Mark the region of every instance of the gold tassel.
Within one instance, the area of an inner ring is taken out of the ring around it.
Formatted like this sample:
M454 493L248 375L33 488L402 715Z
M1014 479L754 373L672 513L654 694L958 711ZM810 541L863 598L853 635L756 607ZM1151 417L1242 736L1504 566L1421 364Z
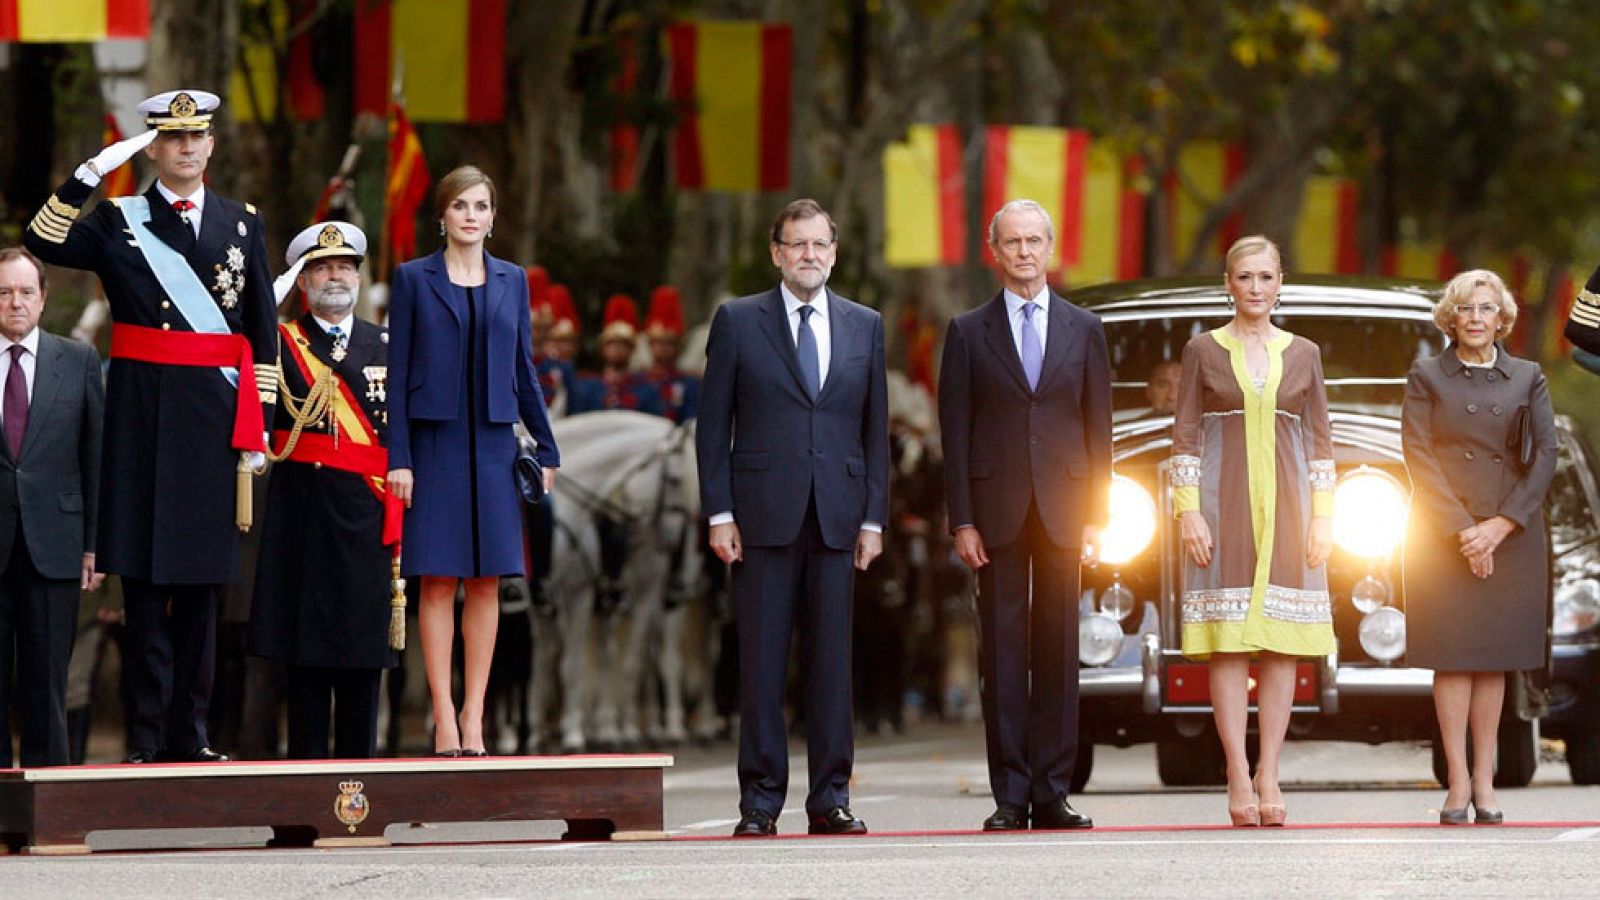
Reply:
M397 549L392 558L391 569L391 616L389 626L389 646L396 651L405 649L405 616L407 603L405 593L406 581L400 576L400 554Z
M253 524L253 471L248 461L247 454L241 451L236 472L236 523L241 532L248 532Z

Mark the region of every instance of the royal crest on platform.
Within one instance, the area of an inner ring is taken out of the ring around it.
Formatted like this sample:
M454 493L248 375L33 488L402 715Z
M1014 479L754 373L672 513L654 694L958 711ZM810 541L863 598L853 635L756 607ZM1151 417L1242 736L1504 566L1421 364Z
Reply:
M350 833L354 834L359 825L366 820L371 810L369 801L363 793L364 783L358 780L342 781L339 785L340 793L334 802L334 813L339 822L347 827Z

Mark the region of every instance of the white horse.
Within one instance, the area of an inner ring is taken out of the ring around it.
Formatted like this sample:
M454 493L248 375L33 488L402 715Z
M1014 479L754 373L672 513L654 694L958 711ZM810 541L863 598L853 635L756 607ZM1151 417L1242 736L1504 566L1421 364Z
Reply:
M693 446L693 423L678 427L666 419L627 411L611 411L564 418L553 424L563 458L555 492L556 532L547 589L556 606L555 618L536 625L534 684L529 696L537 723L551 707L559 707L559 740L562 751L639 746L645 739L673 742L685 739L683 645L704 649L707 641L684 636L685 609L700 594L698 481ZM627 535L627 560L620 575L624 604L607 615L596 615L596 593L602 572L595 522L603 517L622 524ZM660 686L660 715L644 719L642 697L656 695L646 684ZM667 610L668 593L686 582L692 599Z

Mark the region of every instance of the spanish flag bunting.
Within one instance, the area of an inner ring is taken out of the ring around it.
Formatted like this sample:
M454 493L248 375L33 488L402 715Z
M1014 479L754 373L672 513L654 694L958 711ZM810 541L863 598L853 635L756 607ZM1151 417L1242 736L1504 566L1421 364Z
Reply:
M430 178L420 141L402 106L396 102L393 106L389 124L388 160L385 199L385 223L390 267L414 256L416 247L416 211L426 194Z
M320 120L326 113L325 94L313 68L311 31L305 21L316 12L316 0L248 0L247 12L272 16L272 34L291 35L286 53L286 95L292 120L303 122ZM279 94L277 55L274 46L247 33L242 35L238 61L232 77L230 110L237 121L247 122L276 120Z
M1144 272L1144 245L1146 193L1139 188L1144 162L1136 154L1123 158L1109 142L1097 141L1090 144L1084 169L1083 205L1080 254L1077 262L1065 267L1063 282L1072 287L1104 282L1139 278Z
M671 24L666 36L670 68L669 89L679 115L674 146L676 183L685 190L774 191L788 188L790 175L793 39L790 26L749 21L698 21Z
M1215 141L1195 141L1187 144L1180 150L1176 170L1168 173L1165 184L1167 198L1168 232L1171 242L1172 258L1181 264L1190 257L1203 221L1209 209L1223 197L1246 168L1247 158L1243 146ZM1228 218L1218 231L1213 254L1219 261L1230 245L1242 235L1242 218L1236 215Z
M1380 262L1380 273L1386 276L1431 281L1446 281L1460 270L1459 259L1440 242L1402 239L1399 244L1384 249Z
M892 267L959 265L967 261L967 216L962 141L956 125L912 125L908 130L906 142L889 144L884 150L885 262Z
M1084 177L1091 141L1087 132L1053 127L1031 126L988 126L985 136L984 209L986 218L1010 200L1027 199L1036 201L1050 213L1056 233L1048 268L1053 274L1078 263L1082 252Z
M136 174L134 164L132 160L106 174L101 183L102 197L117 197L130 196L136 193ZM104 117L102 144L108 146L125 138L113 114L107 113Z
M410 116L417 122L498 122L504 118L506 0L357 0L355 14L356 112L385 115L397 69Z
M639 62L636 37L632 31L626 31L619 36L617 44L619 66L613 82L612 96L619 104L611 131L611 185L613 190L620 193L633 190L637 187L640 143L640 133L638 127L630 122L626 114L626 105L637 91Z
M1358 239L1359 202L1357 186L1353 179L1330 176L1312 176L1306 183L1294 236L1290 266L1295 272L1358 274L1362 268Z
M110 39L148 39L150 20L149 0L0 0L0 42L43 43L95 42Z

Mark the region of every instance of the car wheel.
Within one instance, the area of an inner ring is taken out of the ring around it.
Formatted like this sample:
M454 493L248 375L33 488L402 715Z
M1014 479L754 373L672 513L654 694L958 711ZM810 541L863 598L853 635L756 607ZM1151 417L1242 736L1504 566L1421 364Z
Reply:
M1080 738L1077 748L1075 762L1069 788L1071 794L1075 795L1081 793L1089 781L1091 776L1094 763L1094 743L1085 736Z
M1494 779L1496 787L1524 787L1531 783L1539 762L1539 733L1537 720L1527 721L1514 717L1501 723L1498 735L1498 756Z
M1193 738L1174 735L1165 736L1156 743L1157 767L1161 782L1167 786L1213 786L1227 784L1225 762L1219 740L1213 731L1209 729Z
M1573 783L1577 785L1589 785L1600 784L1600 728L1590 728L1571 735L1566 741L1567 751L1566 755Z

